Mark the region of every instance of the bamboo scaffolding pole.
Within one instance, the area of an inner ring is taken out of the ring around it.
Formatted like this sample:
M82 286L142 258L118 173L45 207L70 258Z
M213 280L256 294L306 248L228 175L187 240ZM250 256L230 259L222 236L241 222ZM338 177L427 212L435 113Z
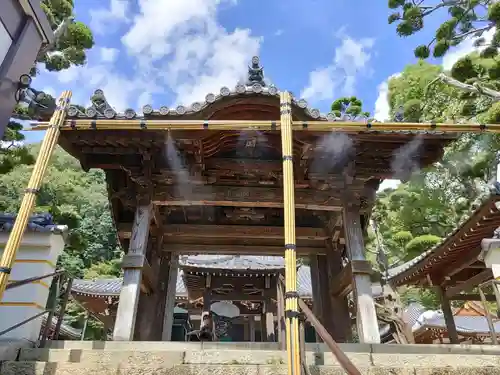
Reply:
M283 166L284 226L285 250L285 308L287 353L288 357L288 375L300 375L301 371L299 343L299 323L297 283L296 254L295 215L294 184L293 163L292 126L292 115L291 96L289 92L280 92L281 124L281 131Z
M43 140L41 147L19 210L0 262L0 300L1 302L16 255L18 249L36 200L36 195L40 187L49 162L50 157L57 143L60 132L59 128L63 123L71 97L71 91L64 91L58 100L58 106L52 117Z
M281 121L248 121L242 120L234 121L216 120L212 121L194 120L161 120L139 119L75 119L65 121L61 129L65 131L74 130L139 130L143 129L156 130L233 130L237 131L248 130L278 130L281 126ZM437 123L412 123L398 122L394 123L362 122L294 121L291 126L293 131L313 131L317 132L328 131L358 132L363 131L422 131L442 133L500 133L500 124L459 124ZM51 124L47 122L35 122L30 130L46 130Z

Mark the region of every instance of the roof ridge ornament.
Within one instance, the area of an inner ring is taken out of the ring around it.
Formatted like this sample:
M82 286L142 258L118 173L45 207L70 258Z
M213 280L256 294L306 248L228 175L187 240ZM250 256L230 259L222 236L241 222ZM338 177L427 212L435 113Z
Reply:
M267 86L264 79L264 73L263 68L260 64L260 60L258 56L253 56L251 61L251 65L248 68L247 86L252 86L255 84L259 84L263 87Z

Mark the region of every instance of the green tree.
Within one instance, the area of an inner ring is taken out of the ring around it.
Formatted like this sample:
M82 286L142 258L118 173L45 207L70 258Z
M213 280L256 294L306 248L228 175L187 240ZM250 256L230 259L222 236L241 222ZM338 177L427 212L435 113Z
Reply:
M415 52L416 57L425 59L429 57L431 53L435 57L442 57L453 46L457 46L470 36L480 37L486 32L500 25L500 3L490 0L464 0L434 1L422 0L418 1L410 0L388 0L389 8L395 10L388 18L389 24L396 23L396 30L399 36L405 37L415 34L424 28L426 18L440 12L447 12L446 20L436 29L434 38L428 44L416 47ZM500 46L500 32L496 31L493 39L487 44L484 38L478 39L477 44L485 46L489 56L497 55L497 50Z
M500 63L497 59L500 42L500 11L500 3L492 0L455 0L435 2L424 0L419 1L409 0L388 0L389 8L396 11L389 16L389 23L397 23L396 29L399 36L406 37L412 35L424 28L425 18L439 12L447 12L447 18L436 30L434 38L426 45L421 45L415 48L415 56L421 59L427 59L431 54L435 57L443 57L451 47L458 46L468 38L475 38L474 44L481 51L477 54L461 59L455 64L451 72L440 72L432 83L441 82L462 92L463 99L467 99L461 109L462 115L471 117L489 110L493 112L482 119L500 120L500 108L492 108L492 102L500 101L500 93L497 80L500 76ZM418 110L418 104L413 101L413 108ZM493 33L490 36L484 33Z
M75 65L84 65L86 61L86 51L93 47L94 43L92 32L85 24L74 20L74 0L42 0L41 7L46 15L55 36L53 43L42 46L33 67L29 73L33 76L37 75L38 67L51 71L60 71ZM24 137L20 132L23 127L17 120L26 120L39 118L42 116L46 117L52 113L55 108L55 101L53 97L37 90L29 88L22 90L19 94L19 101L13 112L13 119L7 126L0 145L0 174L7 173L17 164L31 164L34 160L32 156L23 145Z
M68 241L59 264L77 277L84 277L85 270L102 262L109 262L120 258L121 252L110 212L106 190L104 173L100 170L93 170L87 173L82 170L78 161L58 147L53 155L43 184L37 196L35 212L50 212L54 217L54 221L69 226ZM25 164L16 166L9 172L4 174L0 180L0 212L17 212L21 201L20 199L30 177L33 167ZM31 155L36 155L40 145L31 145L27 148Z
M355 120L361 117L367 118L371 115L368 111L363 111L362 105L362 101L353 95L352 97L343 97L336 100L332 103L331 108L331 112L338 118L345 118L351 120Z
M92 48L94 44L93 36L91 31L83 22L74 21L74 0L43 0L41 6L47 17L55 36L55 41L48 45L42 47L37 57L37 62L43 64L43 67L49 71L60 71L68 68L73 65L84 65L86 61L86 50Z

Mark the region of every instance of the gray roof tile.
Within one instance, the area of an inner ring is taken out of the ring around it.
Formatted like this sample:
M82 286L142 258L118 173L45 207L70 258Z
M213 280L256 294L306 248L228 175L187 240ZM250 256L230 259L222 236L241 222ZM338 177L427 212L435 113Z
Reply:
M455 324L458 332L465 334L470 333L490 335L487 319L485 317L479 316L454 316ZM436 317L438 318L429 319L424 321L423 328L431 328L446 329L446 325L443 317ZM500 332L500 321L496 321L498 322L494 322L494 326L495 332Z
M241 269L279 269L284 268L284 261L283 257L275 256L235 256L211 255L198 255L196 256L183 256L180 260L180 265L208 268ZM74 280L72 291L76 293L100 296L119 296L122 285L122 278L114 279ZM304 298L312 298L312 287L310 273L310 267L306 265L299 265L297 272L297 282L299 295ZM176 295L180 297L187 297L187 291L182 276L182 270L180 270L177 278ZM380 296L382 293L382 287L378 284L372 284L373 296Z

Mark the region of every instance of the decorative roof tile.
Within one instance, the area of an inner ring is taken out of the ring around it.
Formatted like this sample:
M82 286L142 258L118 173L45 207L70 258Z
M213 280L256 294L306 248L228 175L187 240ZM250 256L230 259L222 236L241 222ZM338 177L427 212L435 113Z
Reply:
M256 256L234 255L195 255L191 256L181 256L179 260L180 266L207 268L217 268L237 270L246 270L281 269L285 268L284 258L277 256Z
M195 102L190 105L180 105L175 108L170 108L166 106L162 106L155 110L149 103L142 107L142 115L130 108L121 113L116 112L106 98L102 89L96 89L91 98L91 106L83 111L76 105L70 106L67 113L68 118L102 118L111 119L115 118L130 119L145 117L168 116L174 119L178 116L192 115L202 111L209 106L227 98L248 96L250 95L267 96L274 97L279 101L280 91L275 85L265 82L263 68L260 64L259 57L254 56L248 70L248 76L246 82L242 82L238 83L232 88L225 86L221 87L218 93L207 93L204 101ZM304 111L305 114L316 120L339 121L353 120L350 115L346 114L339 117L333 112L326 114L321 114L318 109L310 107L305 99L292 96L292 104Z

